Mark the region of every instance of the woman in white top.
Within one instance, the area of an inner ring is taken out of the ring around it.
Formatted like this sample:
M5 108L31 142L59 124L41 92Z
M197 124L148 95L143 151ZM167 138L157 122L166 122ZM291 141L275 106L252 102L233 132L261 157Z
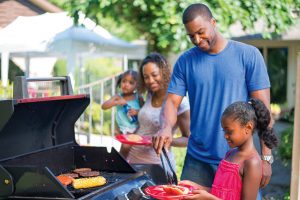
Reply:
M138 116L139 127L136 133L141 135L152 136L156 134L160 130L162 109L165 100L167 89L171 77L170 67L166 59L161 55L157 53L150 53L143 61L139 69L141 81L139 90L143 92L147 91L147 95L146 102L140 110ZM178 116L176 126L172 129L174 134L179 126L181 133L181 137L173 138L171 146L178 147L187 147L188 138L190 133L189 129L190 123L190 109L188 100L184 97L177 114ZM152 146L132 146L132 147L127 158L130 163L157 164L161 164L161 161L155 152ZM174 168L175 166L174 155L169 148L168 153Z

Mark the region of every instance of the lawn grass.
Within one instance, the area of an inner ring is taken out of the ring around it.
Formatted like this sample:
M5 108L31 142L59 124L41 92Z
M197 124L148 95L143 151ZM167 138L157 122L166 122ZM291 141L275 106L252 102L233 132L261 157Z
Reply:
M182 171L183 166L186 153L187 148L184 148L172 147L172 150L174 154L176 162L176 172L178 179L180 179Z

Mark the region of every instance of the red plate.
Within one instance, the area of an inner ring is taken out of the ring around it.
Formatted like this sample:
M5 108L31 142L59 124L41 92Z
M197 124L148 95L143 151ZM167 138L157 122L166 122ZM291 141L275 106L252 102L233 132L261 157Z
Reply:
M188 194L180 195L175 195L169 194L164 191L163 187L167 185L159 185L157 186L150 186L145 189L145 193L150 196L156 199L163 200L178 200L182 198L182 197L189 196L193 195L192 190L193 188L189 186L182 185L178 185L180 186L188 189L189 190Z
M149 136L145 136L139 135L137 136L141 137L141 140L137 141L132 141L128 139L128 136L132 135L136 135L134 134L120 134L114 137L120 142L124 144L137 145L151 145L152 143L151 137Z

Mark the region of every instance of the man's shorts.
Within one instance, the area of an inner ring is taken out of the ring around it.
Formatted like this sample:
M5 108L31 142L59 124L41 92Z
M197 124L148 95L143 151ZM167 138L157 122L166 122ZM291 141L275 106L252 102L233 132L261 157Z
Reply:
M189 180L194 182L203 186L210 187L212 186L215 174L217 170L218 166L217 164L212 164L203 162L198 160L194 158L188 154L186 154L186 155L182 172L181 179L182 180ZM257 196L257 200L261 200L262 199L261 190L259 190L259 192Z
M210 187L212 186L215 174L218 167L218 164L213 164L205 163L201 161L197 160L188 154L186 154L182 173L181 178L181 180L189 180L194 182L203 186Z

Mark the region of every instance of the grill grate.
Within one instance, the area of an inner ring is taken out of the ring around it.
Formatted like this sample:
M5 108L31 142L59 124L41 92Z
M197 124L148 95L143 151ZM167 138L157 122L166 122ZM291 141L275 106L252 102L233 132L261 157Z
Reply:
M100 172L100 175L104 177L107 181L107 183L101 186L91 188L81 189L74 189L71 184L67 187L70 192L77 198L88 194L97 190L101 190L103 187L103 189L109 186L117 183L126 179L132 175L128 174L124 174L113 172Z

